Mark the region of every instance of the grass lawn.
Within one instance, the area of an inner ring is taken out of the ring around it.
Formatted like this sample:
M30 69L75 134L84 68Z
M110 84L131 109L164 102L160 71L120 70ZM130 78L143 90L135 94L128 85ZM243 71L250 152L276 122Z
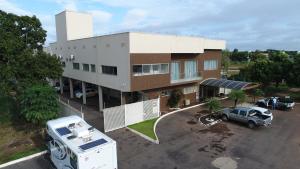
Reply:
M141 133L155 140L157 140L156 136L155 136L153 128L155 123L158 118L154 118L156 119L149 120L139 123L128 126L128 127Z
M26 123L21 119L17 117L18 111L18 107L14 99L7 97L0 96L0 136L0 164L5 163L9 161L21 158L41 151L45 149L44 143L41 131L41 127L36 126Z

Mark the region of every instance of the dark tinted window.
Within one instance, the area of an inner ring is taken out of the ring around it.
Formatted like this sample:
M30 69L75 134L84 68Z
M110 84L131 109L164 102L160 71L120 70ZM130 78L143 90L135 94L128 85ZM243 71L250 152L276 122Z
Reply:
M238 114L238 110L236 109L235 109L230 112L230 113L234 114Z
M240 112L241 117L242 116L246 116L247 112L248 111L242 110Z
M80 67L79 63L73 63L73 69L79 70L80 68Z
M102 73L105 74L113 75L117 75L117 67L113 66L106 66L102 65Z

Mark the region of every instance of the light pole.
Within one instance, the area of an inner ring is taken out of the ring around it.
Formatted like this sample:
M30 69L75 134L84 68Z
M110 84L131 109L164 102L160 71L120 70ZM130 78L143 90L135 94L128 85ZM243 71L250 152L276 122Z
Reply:
M25 31L25 37L26 47L27 45L27 33L28 35L27 28L25 27L21 29L24 31Z

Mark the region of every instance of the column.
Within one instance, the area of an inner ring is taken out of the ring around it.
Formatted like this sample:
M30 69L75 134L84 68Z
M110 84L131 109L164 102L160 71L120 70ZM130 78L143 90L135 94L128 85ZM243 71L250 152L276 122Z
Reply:
M69 82L70 92L70 98L74 98L74 93L72 80L73 79L69 78Z
M83 100L83 104L86 104L86 86L85 82L82 82L82 91L83 97L82 95Z
M98 89L99 103L99 111L101 112L103 109L103 94L102 87L98 85Z
M121 99L120 97L121 101L121 105L127 104L126 103L126 101L125 96L122 91L120 91L120 95Z
M60 93L63 94L63 86L64 88L63 79L61 76L59 80L60 82Z

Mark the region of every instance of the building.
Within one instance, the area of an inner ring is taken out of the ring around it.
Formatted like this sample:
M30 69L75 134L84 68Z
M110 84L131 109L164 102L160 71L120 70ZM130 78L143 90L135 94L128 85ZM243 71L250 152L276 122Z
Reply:
M55 16L56 22L56 28L57 42L51 43L47 51L59 57L64 67L63 78L60 82L61 86L67 82L70 90L70 97L74 97L74 83L83 90L83 103L86 103L86 91L87 86L92 86L97 88L99 96L99 109L101 110L108 105L114 105L110 102L119 102L119 104L123 104L160 97L161 103L161 110L168 109L167 102L171 92L175 89L183 90L184 98L180 104L186 104L194 103L207 96L216 94L220 89L216 87L203 87L199 90L201 82L207 79L219 79L221 76L221 52L225 47L225 41L221 40L215 40L197 37L167 35L133 32L128 32L99 36L93 36L92 18L89 14L70 11L63 11Z

